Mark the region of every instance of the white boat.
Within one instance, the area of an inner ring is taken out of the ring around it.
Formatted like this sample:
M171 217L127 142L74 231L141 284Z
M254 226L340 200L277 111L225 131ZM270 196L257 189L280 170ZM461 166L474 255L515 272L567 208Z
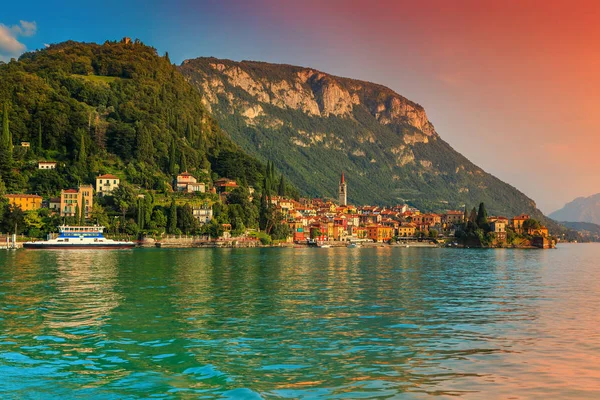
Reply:
M135 243L131 241L117 241L110 239L106 239L103 235L104 226L68 226L64 225L59 227L59 237L43 241L24 242L23 247L27 249L114 249L131 248L135 247Z
M355 243L351 243L346 247L349 248L358 248L359 246Z
M330 248L331 246L327 244L322 244L317 247L321 248Z

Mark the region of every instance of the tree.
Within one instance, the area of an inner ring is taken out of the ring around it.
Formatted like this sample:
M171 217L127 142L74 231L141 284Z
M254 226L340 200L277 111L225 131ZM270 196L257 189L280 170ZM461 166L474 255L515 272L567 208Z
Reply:
M14 175L12 169L13 164L12 143L9 127L8 112L8 106L6 101L3 106L3 122L2 135L0 138L0 176L4 181L6 185L10 189L14 186L15 182Z
M25 219L25 215L19 206L9 205L4 209L4 212L2 216L2 220L0 225L1 231L8 233L13 233L20 234L25 230L26 226Z
M278 195L284 197L286 194L285 186L284 175L282 174L280 178L280 180L278 190Z
M186 171L188 170L187 163L186 159L185 152L182 151L181 153L180 170L182 171Z
M525 220L523 223L523 229L526 233L527 232L531 229L536 230L534 229L539 229L542 227L541 226L540 222L532 218L531 219Z
M91 210L90 215L91 220L96 224L107 227L108 228L110 227L110 223L109 218L106 212L102 206L97 203L94 203Z
M214 219L213 220L212 219L208 225L207 223L206 230L208 234L209 234L211 238L218 238L222 236L224 232L224 229L222 225Z
M481 202L479 206L479 209L477 215L476 221L478 226L484 230L488 230L488 225L487 212L485 206L483 202Z
M11 134L9 128L8 102L4 102L3 107L3 120L2 139L2 143L5 149L12 155L13 146Z
M141 125L138 130L136 141L136 155L139 161L145 162L149 164L153 163L154 152L154 148L152 140L150 133L145 125Z
M260 201L259 216L259 226L260 230L266 231L269 223L270 215L270 206L268 203L267 195L268 191L267 182L267 177L265 177L263 183L263 189L261 195Z
M166 227L168 222L167 217L166 217L161 209L157 208L152 213L151 221L155 223L157 227L161 228L165 228Z
M169 216L168 220L167 231L169 234L173 234L176 232L177 228L177 208L178 208L175 202L175 199L173 198L170 205L169 212Z
M38 121L38 129L37 146L37 154L41 154L41 153L43 150L43 142L42 125L41 121L42 120Z
M477 222L477 209L474 207L471 211L469 219L469 222L475 225Z
M86 164L87 157L85 141L84 132L83 130L80 130L80 146L77 158L78 163L82 166Z
M193 215L193 211L191 206L189 204L185 204L183 207L179 207L177 211L177 225L179 229L187 235L194 231L196 227L196 220Z
M79 218L79 224L83 226L84 224L85 226L86 215L85 208L82 207L80 211Z
M140 197L139 199L138 197L137 212L137 224L140 230L144 230L145 220L145 204L144 199Z
M169 158L169 172L172 176L173 175L175 174L176 162L176 148L174 138L171 142Z

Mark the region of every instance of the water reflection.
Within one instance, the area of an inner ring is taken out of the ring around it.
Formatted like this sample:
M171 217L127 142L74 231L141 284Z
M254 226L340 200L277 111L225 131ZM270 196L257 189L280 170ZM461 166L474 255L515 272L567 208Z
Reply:
M48 385L17 383L16 388L58 397L66 394L94 398L144 396L181 397L198 396L234 398L258 396L291 398L429 396L524 397L588 397L597 390L600 337L597 330L600 305L597 293L599 272L594 266L600 249L576 250L578 271L572 271L573 255L567 251L461 251L441 249L333 249L235 249L142 250L119 252L19 252L0 255L1 336L0 341L0 376L20 383L35 368L43 368ZM0 392L16 387L0 383Z

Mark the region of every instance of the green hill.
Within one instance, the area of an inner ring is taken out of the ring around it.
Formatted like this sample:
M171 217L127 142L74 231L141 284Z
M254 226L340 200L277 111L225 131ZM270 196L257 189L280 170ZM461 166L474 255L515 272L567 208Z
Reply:
M97 173L118 173L132 183L154 189L164 189L178 171L208 170L218 175L242 179L252 185L262 181L264 166L254 158L249 156L226 135L202 105L200 95L171 63L167 55L159 56L155 49L138 42L79 43L70 41L22 55L19 60L0 65L0 103L6 111L10 141L15 147L0 146L0 177L9 192L34 192L45 195L55 195L62 187L86 182L90 184ZM41 174L34 163L39 159L57 160L61 166L56 172ZM27 151L18 144L24 141L32 143Z

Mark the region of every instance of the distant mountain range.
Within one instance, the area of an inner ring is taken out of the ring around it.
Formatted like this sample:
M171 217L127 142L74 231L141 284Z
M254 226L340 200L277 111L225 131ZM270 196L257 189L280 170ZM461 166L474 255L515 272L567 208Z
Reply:
M568 228L576 231L579 233L581 240L588 241L600 241L600 225L592 223L584 222L561 222L561 224Z
M580 197L567 204L562 208L550 214L549 217L559 221L586 222L597 224L600 224L600 193L587 197Z
M343 170L347 177L349 202L360 204L392 204L407 202L425 210L459 209L465 205L472 207L483 201L491 213L509 216L525 213L544 220L534 201L515 188L481 169L455 150L439 136L422 106L379 84L334 76L309 68L249 61L238 62L213 58L198 58L184 62L178 69L201 92L203 104L217 120L222 128L246 151L262 160L272 160L304 194L336 198L340 174Z

